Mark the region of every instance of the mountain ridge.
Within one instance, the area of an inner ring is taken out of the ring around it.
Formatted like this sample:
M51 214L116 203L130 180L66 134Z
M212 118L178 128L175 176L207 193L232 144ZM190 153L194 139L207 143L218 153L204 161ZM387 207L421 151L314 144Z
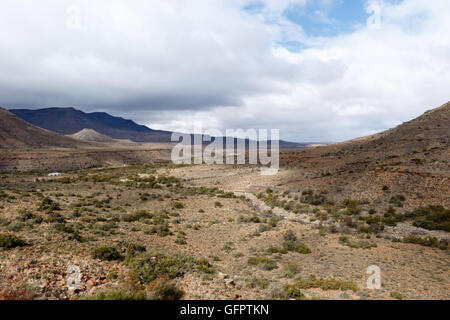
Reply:
M9 111L24 120L38 127L68 136L76 134L85 129L91 129L101 134L109 137L113 139L126 140L130 140L134 142L148 142L171 143L172 132L152 129L144 125L140 125L131 120L120 117L113 116L105 112L98 112L86 113L72 107L54 108L32 109L10 109ZM304 147L315 142L302 143L279 140L280 149L294 149Z
M7 110L0 107L0 149L36 149L53 147L64 148L71 148L76 149L81 146L86 147L90 146L89 142L78 141L71 138L62 136L56 133L33 125L18 117Z
M154 130L142 125L137 124L134 121L110 115L105 112L98 112L86 113L72 107L65 107L63 108L46 108L33 110L29 109L11 109L9 111L26 121L36 126L65 135L69 135L74 134L84 129L92 129L102 134L115 139L126 139L138 142L169 142L172 133L168 131Z

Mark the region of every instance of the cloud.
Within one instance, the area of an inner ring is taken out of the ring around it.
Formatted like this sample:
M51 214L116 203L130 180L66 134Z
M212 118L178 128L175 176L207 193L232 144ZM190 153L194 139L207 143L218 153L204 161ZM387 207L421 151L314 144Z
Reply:
M293 6L306 6L309 0L215 0L128 1L110 0L42 0L38 7L30 0L1 0L0 8L0 104L9 108L61 106L73 106L86 111L105 111L130 118L158 129L174 129L195 123L207 128L281 128L281 138L302 141L338 141L376 132L410 119L449 100L448 85L450 78L450 22L446 17L450 4L447 0L366 1L368 23L349 33L328 37L313 37L306 35L300 24L295 24L285 18L282 13ZM293 52L280 45L288 40L302 43L302 50ZM244 10L248 6L256 4L259 10ZM69 8L79 8L79 20L75 11Z

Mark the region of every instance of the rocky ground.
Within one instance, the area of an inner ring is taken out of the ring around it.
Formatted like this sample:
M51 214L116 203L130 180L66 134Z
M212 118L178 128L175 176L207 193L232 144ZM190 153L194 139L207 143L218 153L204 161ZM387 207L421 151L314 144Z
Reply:
M261 176L256 167L210 166L175 166L168 164L136 165L112 169L94 169L66 172L60 177L49 177L43 173L6 173L0 175L0 276L0 298L67 299L114 297L150 298L218 299L449 299L450 262L448 245L449 233L435 226L424 228L415 226L423 217L407 216L418 207L416 199L406 193L400 198L394 185L376 185L377 191L369 200L362 197L344 200L331 186L327 189L310 183L313 172L284 167L274 176ZM373 291L367 287L367 267L375 265L381 269L381 288ZM79 266L80 289L68 290L69 266ZM448 224L448 210L439 211L439 218Z

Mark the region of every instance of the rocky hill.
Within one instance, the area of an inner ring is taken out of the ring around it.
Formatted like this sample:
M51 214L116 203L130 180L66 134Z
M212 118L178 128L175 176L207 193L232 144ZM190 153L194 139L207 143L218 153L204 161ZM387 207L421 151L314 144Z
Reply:
M72 108L47 108L38 110L18 109L9 110L13 113L24 120L36 126L62 134L67 135L74 134L84 129L92 129L102 134L115 139L126 139L138 142L170 142L171 132L165 131L154 130L142 125L138 125L133 121L113 116L103 112L86 113L82 111Z
M374 135L336 144L300 150L287 151L281 154L281 164L285 167L299 169L286 184L294 188L300 185L305 186L317 192L327 191L331 197L341 200L345 198L363 200L379 201L397 194L406 196L405 206L416 207L425 203L450 205L450 102L440 107L426 112L421 116L391 129Z
M65 137L53 132L39 128L21 119L10 112L0 107L0 149L7 149L11 150L24 149L37 149L53 147L66 148L71 148L86 147L90 145L85 142L75 140L68 137Z

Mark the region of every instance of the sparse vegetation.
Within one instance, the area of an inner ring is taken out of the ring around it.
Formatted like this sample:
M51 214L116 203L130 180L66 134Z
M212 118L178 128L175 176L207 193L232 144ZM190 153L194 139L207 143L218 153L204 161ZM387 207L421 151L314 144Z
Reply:
M268 257L260 256L262 257L252 257L248 259L248 264L253 266L257 266L263 270L269 271L274 269L278 268L276 261Z
M6 234L0 234L0 248L10 249L18 247L23 247L27 245L27 242L18 237L14 235Z
M107 261L120 260L122 257L120 253L117 248L108 246L102 246L95 249L94 249L91 255L93 259L98 259L103 261Z

